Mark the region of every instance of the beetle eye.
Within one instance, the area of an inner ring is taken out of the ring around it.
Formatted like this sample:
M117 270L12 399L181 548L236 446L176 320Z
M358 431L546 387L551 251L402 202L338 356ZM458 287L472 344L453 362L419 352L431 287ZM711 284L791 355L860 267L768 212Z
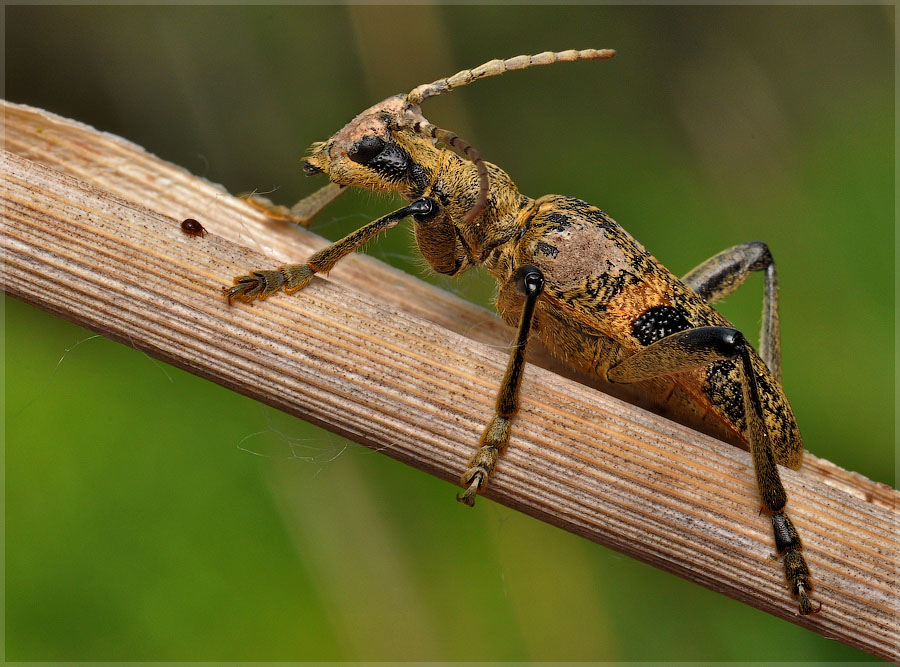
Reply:
M385 146L385 141L374 135L368 135L361 139L352 146L348 152L348 157L353 161L362 164L366 163L376 156L381 153Z

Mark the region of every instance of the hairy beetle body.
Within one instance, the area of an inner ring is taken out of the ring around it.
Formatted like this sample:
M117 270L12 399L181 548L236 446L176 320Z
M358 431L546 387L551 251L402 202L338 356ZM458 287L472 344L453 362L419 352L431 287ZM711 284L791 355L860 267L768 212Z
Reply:
M466 491L458 499L470 505L484 488L509 440L518 404L528 336L532 328L559 359L608 383L628 384L651 402L685 422L702 427L714 423L721 432L746 444L752 455L762 508L771 518L776 543L792 593L799 598L800 614L817 612L808 594L813 588L799 535L785 512L787 498L775 464L800 467L803 441L781 386L776 267L765 244L754 241L725 250L679 280L601 209L573 197L549 195L534 199L520 193L510 177L455 134L431 125L421 113L421 101L484 77L534 65L612 57L608 49L539 54L495 61L388 98L364 111L325 142L314 144L305 164L306 174L325 173L333 184L396 192L411 204L370 223L300 263L238 277L226 292L229 300L263 298L282 289L290 293L303 288L315 274L329 271L340 259L407 217L413 217L417 244L429 265L440 274L454 275L481 264L500 283L495 304L502 319L519 330L498 395L495 411L461 479ZM752 271L765 271L763 323L759 353L710 304L734 291ZM301 222L340 192L332 186L293 208Z

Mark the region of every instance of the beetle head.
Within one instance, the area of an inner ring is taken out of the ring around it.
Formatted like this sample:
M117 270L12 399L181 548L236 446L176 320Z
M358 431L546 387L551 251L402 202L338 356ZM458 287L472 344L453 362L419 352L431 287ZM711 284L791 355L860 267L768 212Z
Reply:
M309 175L325 172L335 184L356 186L374 190L404 190L410 187L414 169L423 162L433 162L428 153L437 153L432 141L411 129L411 124L422 117L417 106L408 103L405 95L396 95L388 98L362 112L326 141L314 144L305 160L304 170Z

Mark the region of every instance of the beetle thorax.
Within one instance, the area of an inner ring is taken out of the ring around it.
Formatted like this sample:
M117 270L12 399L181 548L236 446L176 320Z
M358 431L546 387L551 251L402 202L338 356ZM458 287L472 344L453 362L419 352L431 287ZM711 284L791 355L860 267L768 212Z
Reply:
M477 217L467 224L462 221L475 202L479 186L477 170L473 164L448 150L443 151L441 168L434 181L430 195L444 206L457 227L458 233L470 252L474 263L487 265L488 270L492 270L491 255L498 247L516 238L520 231L517 221L519 212L530 203L530 199L519 192L517 186L502 169L491 163L486 163L489 175L490 189L485 207Z

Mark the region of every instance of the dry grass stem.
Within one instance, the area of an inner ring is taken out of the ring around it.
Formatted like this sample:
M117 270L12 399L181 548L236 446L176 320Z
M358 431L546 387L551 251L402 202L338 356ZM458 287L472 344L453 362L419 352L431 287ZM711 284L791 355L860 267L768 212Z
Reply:
M353 439L454 483L476 446L504 370L511 333L493 315L367 257L354 256L296 296L277 295L262 304L227 306L220 288L245 270L301 259L326 243L314 234L270 221L220 188L160 160L127 141L35 109L5 104L6 131L3 167L2 286L10 294L168 362ZM897 492L808 454L800 473L782 469L791 515L801 533L823 611L811 617L798 617L774 554L770 522L758 513L759 504L749 454L532 364L526 372L521 410L510 447L499 466L486 496L788 620L888 660L899 661ZM179 229L183 218L197 218L210 233L204 238L190 238ZM538 353L532 358L543 366L554 365Z

